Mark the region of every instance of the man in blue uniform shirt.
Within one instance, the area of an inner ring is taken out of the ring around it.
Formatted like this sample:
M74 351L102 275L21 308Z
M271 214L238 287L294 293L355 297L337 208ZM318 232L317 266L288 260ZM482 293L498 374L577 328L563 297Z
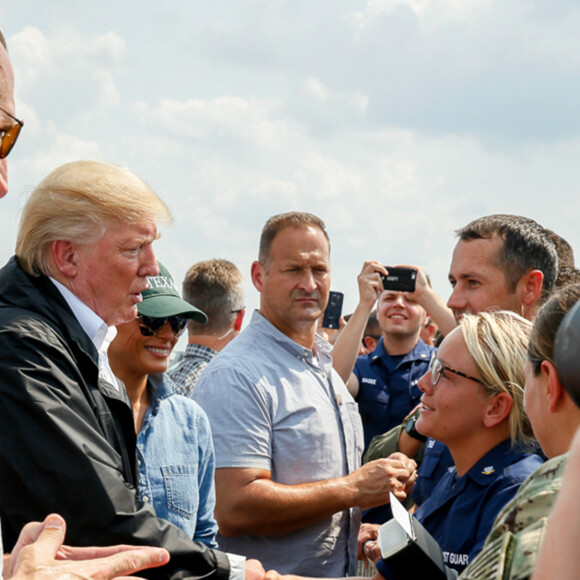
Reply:
M367 261L358 278L360 301L346 328L337 339L333 350L334 366L345 381L348 389L357 402L363 425L365 450L373 437L386 431L399 424L419 402L421 392L417 386L418 381L428 370L430 358L434 348L425 344L419 337L426 318L426 310L416 302L413 293L385 290L380 277L388 272L379 262ZM364 325L378 297L377 317L381 333L381 337L374 351L355 359L353 355L359 343ZM389 506L384 505L367 510L363 515L363 522L382 523L391 516Z
M377 316L382 335L375 350L369 354L358 357L347 385L358 403L364 429L365 451L372 437L385 432L401 423L410 411L418 404L421 394L417 384L420 377L427 372L433 347L426 345L420 338L421 329L426 317L426 312L408 293L384 290L378 299Z

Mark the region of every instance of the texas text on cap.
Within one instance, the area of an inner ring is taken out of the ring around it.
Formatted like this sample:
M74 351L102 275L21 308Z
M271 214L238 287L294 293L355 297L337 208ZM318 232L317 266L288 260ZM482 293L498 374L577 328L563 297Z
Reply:
M149 288L142 292L143 301L138 306L138 311L141 315L159 318L177 315L183 315L191 319L203 324L207 323L207 315L189 303L182 299L173 279L167 269L160 263L158 263L160 271L159 275L154 277L148 277L149 284Z

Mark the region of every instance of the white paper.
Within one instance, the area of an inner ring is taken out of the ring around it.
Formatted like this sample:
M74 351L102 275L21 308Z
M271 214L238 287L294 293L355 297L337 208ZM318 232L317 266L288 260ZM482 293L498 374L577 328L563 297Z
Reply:
M390 501L392 513L395 519L411 539L415 541L415 536L412 525L412 517L406 509L391 491L390 496Z

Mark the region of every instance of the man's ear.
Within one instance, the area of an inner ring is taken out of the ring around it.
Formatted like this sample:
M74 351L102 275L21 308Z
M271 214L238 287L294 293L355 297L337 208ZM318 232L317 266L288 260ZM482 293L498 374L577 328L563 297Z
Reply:
M264 270L264 266L258 261L254 261L251 266L251 278L254 285L259 292L261 292L263 287Z
M564 388L560 382L555 366L550 361L544 360L541 364L541 369L547 376L547 398L548 410L553 413L557 410L559 403L564 396L565 392Z
M483 421L485 426L489 428L497 425L507 419L513 407L513 400L507 393L502 392L491 397L490 402L487 409L486 409Z
M66 240L57 240L52 242L51 249L52 260L57 271L67 278L71 279L76 277L78 270L78 261L77 246L71 242Z
M238 312L234 322L234 330L238 333L241 329L245 313L245 308Z
M378 340L373 337L367 335L363 337L363 343L368 352L372 352L376 348L378 341Z
M542 291L543 277L544 279L543 273L539 270L532 270L520 278L518 285L520 288L523 306L529 307L535 304L538 300Z

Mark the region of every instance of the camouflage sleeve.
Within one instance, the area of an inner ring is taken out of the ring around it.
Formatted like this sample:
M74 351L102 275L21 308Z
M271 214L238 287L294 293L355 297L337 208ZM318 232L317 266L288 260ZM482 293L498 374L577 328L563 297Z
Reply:
M526 479L511 502L506 505L499 514L488 537L487 542L492 541L504 533L509 532L516 534L541 518L548 515L561 487L563 473L568 454L551 459L545 463Z
M530 577L546 527L547 517L554 503L561 486L567 454L552 459L540 467L524 482L511 502L507 504L499 514L481 552L460 575L460 580L486 580L492 578L500 578L506 580L516 579L523 580Z
M458 579L462 580L487 580L491 579L514 580L525 580L531 577L537 556L547 525L547 518L543 517L516 534L509 532L505 533L494 540L486 544L484 548L462 573Z

